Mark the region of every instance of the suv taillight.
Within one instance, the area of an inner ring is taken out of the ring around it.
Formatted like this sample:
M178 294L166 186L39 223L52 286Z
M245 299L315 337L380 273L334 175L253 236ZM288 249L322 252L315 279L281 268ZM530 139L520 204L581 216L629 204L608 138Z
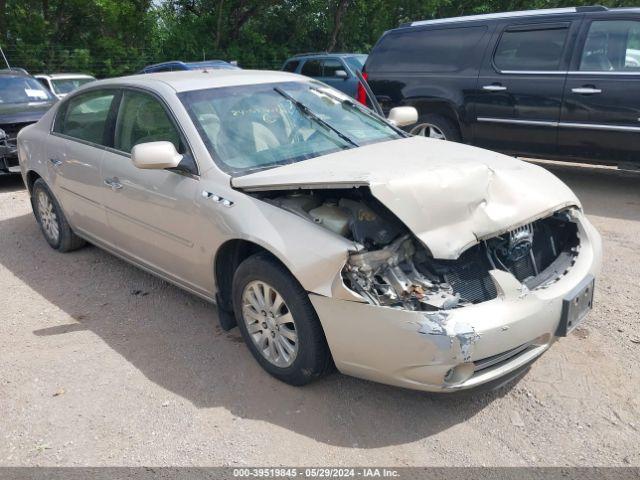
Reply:
M358 82L356 99L361 103L366 106L367 104L367 94L365 89L361 82ZM362 71L362 75L365 80L368 80L368 74L364 71Z

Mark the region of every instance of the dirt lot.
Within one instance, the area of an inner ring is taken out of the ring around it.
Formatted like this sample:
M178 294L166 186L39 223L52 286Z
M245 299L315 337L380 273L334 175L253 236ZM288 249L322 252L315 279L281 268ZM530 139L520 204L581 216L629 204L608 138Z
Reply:
M250 357L237 332L224 333L218 327L214 307L155 278L92 246L68 255L52 251L40 235L20 180L0 177L0 465L391 465L640 465L640 176L604 169L549 166L576 191L605 242L604 270L597 283L596 309L577 332L555 344L520 380L494 392L461 396L438 396L383 386L335 374L306 388L291 388L267 376Z

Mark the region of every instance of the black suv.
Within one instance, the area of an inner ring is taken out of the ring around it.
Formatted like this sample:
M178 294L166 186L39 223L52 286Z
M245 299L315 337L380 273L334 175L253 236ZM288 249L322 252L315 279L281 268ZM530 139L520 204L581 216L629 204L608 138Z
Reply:
M596 6L492 14L413 22L385 33L372 50L365 65L365 75L378 101L385 111L397 105L414 105L419 111L419 123L410 128L413 133L467 143L519 156L566 159L603 163L626 164L640 168L640 8L609 9ZM357 98L367 101L361 87Z
M42 116L56 101L55 97L42 86L40 82L21 69L13 69L11 70L0 70L0 175L20 172L16 148L16 138L18 133L22 128L39 120Z

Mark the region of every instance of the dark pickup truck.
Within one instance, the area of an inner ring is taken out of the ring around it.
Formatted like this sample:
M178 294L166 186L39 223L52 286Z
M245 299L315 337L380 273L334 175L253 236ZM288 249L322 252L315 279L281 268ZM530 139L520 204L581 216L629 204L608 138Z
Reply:
M37 122L48 109L55 103L55 99L37 80L21 70L0 70L0 175L19 172L16 144L17 133L25 126Z

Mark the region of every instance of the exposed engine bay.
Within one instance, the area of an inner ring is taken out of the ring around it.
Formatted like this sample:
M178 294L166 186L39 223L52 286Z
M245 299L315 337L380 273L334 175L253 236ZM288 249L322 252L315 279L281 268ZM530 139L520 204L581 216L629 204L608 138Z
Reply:
M364 187L348 189L327 189L261 192L260 196L263 200L310 220L354 242L354 248L343 271L344 284L372 304L421 311L446 310L486 301L497 297L497 290L489 271L494 270L508 271L523 284L523 290L542 288L562 277L574 263L579 249L578 228L568 209L480 242L465 251L455 260L436 260L409 229Z

